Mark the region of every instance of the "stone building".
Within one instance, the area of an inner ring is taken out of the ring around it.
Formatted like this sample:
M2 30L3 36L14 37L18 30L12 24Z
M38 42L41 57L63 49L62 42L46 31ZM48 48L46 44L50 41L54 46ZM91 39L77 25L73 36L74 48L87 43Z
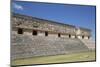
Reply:
M11 58L13 59L26 58L36 56L43 56L52 55L65 54L73 52L88 51L90 49L94 49L95 47L95 42L91 43L92 42L91 39L91 30L89 29L78 27L71 25L60 23L54 21L42 19L34 17L24 15L13 13L12 16L11 21L12 19L12 31L10 32L12 32L11 36L12 34L11 40L12 44L11 45L12 50L11 51ZM88 41L88 44L86 44L86 41ZM89 44L90 43L92 44Z
M44 36L49 35L47 36L61 37L76 38L89 39L91 36L91 30L83 28L77 28L74 26L66 24L56 22L42 19L32 17L16 14L12 17L13 24L12 22L12 26L13 28L12 29L19 32L18 33L18 34L22 33L23 35L23 33L27 34L25 33L35 35Z

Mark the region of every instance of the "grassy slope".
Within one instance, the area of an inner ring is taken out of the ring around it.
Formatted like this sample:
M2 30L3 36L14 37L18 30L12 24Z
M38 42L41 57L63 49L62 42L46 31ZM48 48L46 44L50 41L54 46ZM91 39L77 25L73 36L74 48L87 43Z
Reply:
M56 63L69 62L82 61L88 61L95 60L95 51L90 51L92 52L87 52L77 53L65 55L60 55L52 56L38 57L29 58L25 59L21 59L12 61L12 65L25 65L29 64L27 65L32 64L41 64L52 63Z

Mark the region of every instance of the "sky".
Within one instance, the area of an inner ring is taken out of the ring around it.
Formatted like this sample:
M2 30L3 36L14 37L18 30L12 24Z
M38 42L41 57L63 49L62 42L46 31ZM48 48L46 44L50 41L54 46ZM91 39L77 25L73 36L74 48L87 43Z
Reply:
M12 4L12 10L11 10L12 12L26 15L35 17L45 19L54 21L66 24L75 25L76 27L80 27L87 28L92 30L92 38L95 39L95 23L96 25L95 19L96 21L95 17L96 19L95 13L96 9L95 8L97 7L93 6L86 6L86 5L84 6L80 5L64 4L55 4L45 3L33 2L13 1Z

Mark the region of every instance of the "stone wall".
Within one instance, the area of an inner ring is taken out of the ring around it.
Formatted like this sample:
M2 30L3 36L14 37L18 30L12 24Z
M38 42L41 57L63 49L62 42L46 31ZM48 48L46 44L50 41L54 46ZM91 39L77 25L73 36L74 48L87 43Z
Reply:
M12 23L13 21L12 26L16 27L27 28L42 30L49 31L50 31L62 33L66 33L75 34L75 27L70 25L66 25L68 24L65 25L66 24L56 23L52 21L49 21L37 19L34 19L34 18L30 20L31 19L26 18L25 19L23 15L23 18L17 17L18 16L14 17L16 16L12 17Z
M53 35L53 38L50 34L48 37L40 36L34 36L26 34L17 34L14 32L12 32L12 37L11 42L12 40L11 49L11 58L12 60L17 59L26 58L38 56L44 56L53 55L57 55L66 54L74 52L87 51L88 51L88 47L84 44L78 39L69 38L61 37L54 37Z
M13 60L15 59L26 58L38 56L43 56L65 54L74 52L87 51L89 50L88 47L92 48L91 46L87 45L85 45L84 41L86 38L87 40L90 35L90 31L86 29L82 28L76 28L75 26L59 23L52 21L45 20L37 18L27 16L19 15L13 15L12 18L12 31L10 32L12 32L11 36L12 34L11 41L11 59ZM35 30L35 35L34 33Z
M71 25L65 24L60 23L52 21L42 19L33 17L22 15L17 14L13 14L12 19L12 25L13 29L12 27L13 31L15 28L16 32L18 28L20 28L24 29L24 30L27 35L27 31L28 32L32 33L33 30L37 30L38 31L38 35L41 36L43 35L44 36L45 31L49 32L47 33L51 35L48 36L54 36L55 38L58 34L59 32L61 35L61 37L65 37L63 36L68 37L69 37L70 34L71 36L71 38L88 39L91 37L91 30L79 27L79 28L76 27Z
M90 39L91 37L91 30L84 28L80 28L82 27L76 29L76 34L79 39Z

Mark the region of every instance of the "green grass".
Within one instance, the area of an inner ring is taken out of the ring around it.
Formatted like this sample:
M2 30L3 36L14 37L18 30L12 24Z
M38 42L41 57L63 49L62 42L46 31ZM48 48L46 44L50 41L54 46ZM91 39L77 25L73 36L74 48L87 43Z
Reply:
M67 62L65 63L70 62L83 61L90 61L95 60L95 51L90 51L88 52L75 53L71 54L63 55L49 56L37 57L36 57L24 59L20 59L14 60L12 61L12 65L23 65L36 64L43 64L54 63L58 63Z

